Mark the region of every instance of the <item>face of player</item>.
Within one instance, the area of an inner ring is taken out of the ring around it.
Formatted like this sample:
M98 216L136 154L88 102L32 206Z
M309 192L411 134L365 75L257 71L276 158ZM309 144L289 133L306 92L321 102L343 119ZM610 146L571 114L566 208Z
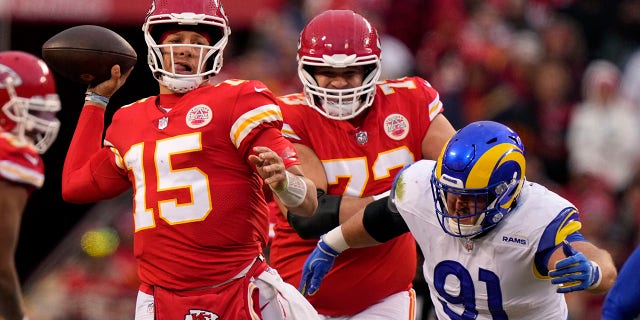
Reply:
M162 42L162 45L172 45L168 47L163 48L163 63L165 70L172 71L177 74L195 74L201 58L203 54L203 50L197 47L188 45L211 45L205 36L195 31L178 31L168 35Z
M362 85L364 77L364 66L353 66L342 68L337 68L320 66L314 69L314 76L318 85L323 88L332 89L345 89L354 88Z
M487 201L486 197L478 196L459 195L457 194L447 193L447 204L450 215L466 218L460 218L459 223L463 225L474 225L481 216L474 213L485 211L487 205Z

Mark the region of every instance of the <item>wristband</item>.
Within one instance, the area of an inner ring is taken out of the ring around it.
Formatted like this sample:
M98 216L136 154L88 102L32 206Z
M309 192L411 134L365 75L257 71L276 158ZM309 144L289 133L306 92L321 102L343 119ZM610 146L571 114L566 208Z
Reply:
M386 190L388 191L375 195L372 196L372 197L374 201L378 200L384 197L386 197L390 195L390 190Z
M276 190L276 189L270 187L273 192L286 207L293 208L297 207L303 203L306 196L307 190L307 185L301 177L291 173L285 170L286 180L285 186L281 189Z
M109 98L98 94L94 92L87 90L85 94L85 101L90 101L95 103L101 106L106 107L109 101Z
M338 226L330 231L322 237L323 241L333 249L339 253L340 253L349 248L350 248L345 239L340 226Z
M602 279L599 265L594 261L590 261L591 264L595 274L596 279L595 280L587 289L593 289L597 287L598 287L601 282L601 278Z

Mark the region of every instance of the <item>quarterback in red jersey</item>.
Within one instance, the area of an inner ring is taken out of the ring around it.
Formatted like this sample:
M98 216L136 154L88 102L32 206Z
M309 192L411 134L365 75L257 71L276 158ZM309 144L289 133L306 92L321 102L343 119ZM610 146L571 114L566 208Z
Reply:
M22 214L32 191L41 188L44 183L44 164L41 157L56 139L60 124L55 115L60 109L60 101L56 91L55 79L44 61L28 53L19 51L0 52L0 319L15 320L27 318L14 258L19 235Z
M305 173L317 185L319 206L315 215L309 219L292 212L279 216L271 249L271 262L287 282L299 285L303 263L318 243L318 237L389 191L395 176L402 167L423 158L436 159L442 147L455 131L444 115L438 93L423 79L414 76L378 82L380 74L380 45L377 32L364 17L349 10L330 10L322 13L310 21L301 33L298 52L299 76L304 86L304 92L280 97L284 122L283 133L296 147ZM367 319L413 319L415 304L412 283L417 266L415 241L412 236L406 235L390 241L381 246L350 251L340 256L317 292L307 292L304 287L300 288L321 316Z
M88 90L85 103L65 161L63 176L63 198L69 202L84 203L108 199L133 187L134 253L138 262L138 273L142 282L136 305L136 319L315 319L318 315L296 288L282 281L278 274L265 263L262 253L268 238L268 208L262 188L265 182L288 209L304 216L312 216L317 206L315 184L303 177L295 147L281 135L282 116L275 97L260 81L227 80L214 85L208 81L221 69L223 51L230 32L226 15L219 1L167 0L153 3L143 26L149 57L149 65L160 87L160 93L117 109L102 144L103 120L108 99L124 82L131 71L124 72L117 65L112 68L112 78Z

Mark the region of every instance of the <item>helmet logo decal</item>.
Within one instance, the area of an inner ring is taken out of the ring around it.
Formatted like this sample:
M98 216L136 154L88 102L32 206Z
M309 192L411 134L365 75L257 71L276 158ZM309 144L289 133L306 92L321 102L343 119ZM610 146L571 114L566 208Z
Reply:
M483 154L477 161L469 175L469 176L474 178L470 179L466 182L468 188L481 188L487 186L491 177L493 171L509 161L515 161L523 172L525 167L525 159L523 154L519 149L516 153L513 145L508 143L503 143L492 147ZM524 177L524 172L519 174Z
M409 130L409 123L406 117L400 114L392 114L387 116L384 122L384 129L387 135L392 139L397 140L401 140L405 138L408 134Z
M8 78L12 78L12 84L14 87L18 87L22 84L22 80L20 76L11 68L3 64L0 64L0 89L6 89L6 83Z
M213 113L210 107L206 105L201 104L196 106L195 106L188 111L186 117L186 122L187 126L193 129L199 128L205 126L211 122Z

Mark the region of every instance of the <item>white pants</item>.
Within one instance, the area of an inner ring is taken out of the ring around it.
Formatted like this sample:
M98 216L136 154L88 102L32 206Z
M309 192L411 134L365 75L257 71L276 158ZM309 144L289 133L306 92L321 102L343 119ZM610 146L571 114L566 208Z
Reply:
M339 316L335 317L320 315L321 320L415 320L416 297L414 289L410 289L409 291L403 291L389 296L379 302L352 316Z
M264 320L321 320L316 311L302 294L293 286L283 281L275 269L268 268L250 283L248 290L259 289L261 314ZM135 320L154 320L155 315L154 304L154 297L139 290L136 305Z

